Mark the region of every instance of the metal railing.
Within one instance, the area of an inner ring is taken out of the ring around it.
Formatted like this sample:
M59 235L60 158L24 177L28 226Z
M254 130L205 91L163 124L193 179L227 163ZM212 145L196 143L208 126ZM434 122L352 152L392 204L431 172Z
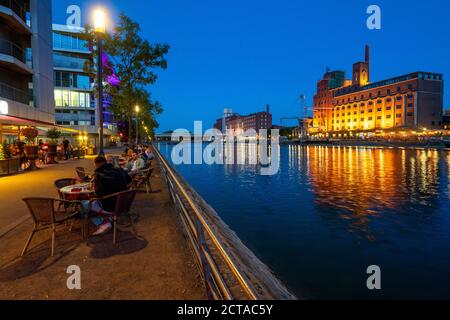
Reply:
M171 166L154 145L153 147L156 156L159 161L162 174L166 180L170 196L180 214L182 222L204 281L209 298L216 300L249 300L272 299L297 299L273 275L266 266L261 263L237 238L230 230L222 230L228 228L218 216L213 217L212 209L204 201L183 179ZM246 258L238 259L241 252Z
M26 92L19 89L17 89L6 84L0 82L0 97L1 97L14 101L22 103L28 105L32 106L33 97L32 95Z
M3 54L7 55L12 56L24 63L26 63L26 57L25 50L14 43L8 40L4 39L0 39L0 53Z
M14 0L0 0L0 5L11 9L11 10L25 22L26 22L26 15L27 11L24 6L19 3L18 1Z

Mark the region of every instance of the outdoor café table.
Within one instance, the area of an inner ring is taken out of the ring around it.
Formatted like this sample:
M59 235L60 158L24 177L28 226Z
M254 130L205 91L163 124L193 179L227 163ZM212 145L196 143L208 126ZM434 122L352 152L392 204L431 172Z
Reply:
M84 183L82 184L78 184L64 187L60 189L61 194L63 194L65 200L73 201L88 200L89 200L95 196L95 190L91 189L90 188L90 184L88 183Z

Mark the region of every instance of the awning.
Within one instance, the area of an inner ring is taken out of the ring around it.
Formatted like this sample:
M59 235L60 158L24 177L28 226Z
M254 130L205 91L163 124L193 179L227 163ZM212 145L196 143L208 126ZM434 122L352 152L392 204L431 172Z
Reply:
M76 133L80 133L80 131L78 130L73 129L56 125L54 123L50 123L42 121L29 119L18 117L3 115L0 114L0 123L4 125L21 126L31 126L47 128L56 128L61 131L64 132Z

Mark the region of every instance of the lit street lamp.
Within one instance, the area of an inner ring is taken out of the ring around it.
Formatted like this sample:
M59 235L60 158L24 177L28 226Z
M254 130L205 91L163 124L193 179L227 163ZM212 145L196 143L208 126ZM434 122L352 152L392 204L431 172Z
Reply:
M139 126L139 121L138 117L139 117L140 108L137 104L135 107L136 117L136 140L135 144L136 146L138 145L139 131L138 132Z
M99 155L104 157L103 134L103 67L102 62L103 36L106 31L106 18L105 14L101 9L97 9L94 13L94 30L97 36L97 48L98 52L97 63L98 71L97 69L98 77L98 108L99 130Z

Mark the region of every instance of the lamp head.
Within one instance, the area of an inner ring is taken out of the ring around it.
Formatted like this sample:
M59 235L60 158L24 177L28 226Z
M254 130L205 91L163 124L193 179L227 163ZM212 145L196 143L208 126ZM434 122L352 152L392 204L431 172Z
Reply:
M102 34L106 33L106 17L105 12L101 9L96 9L94 12L94 29L96 33L102 33Z

